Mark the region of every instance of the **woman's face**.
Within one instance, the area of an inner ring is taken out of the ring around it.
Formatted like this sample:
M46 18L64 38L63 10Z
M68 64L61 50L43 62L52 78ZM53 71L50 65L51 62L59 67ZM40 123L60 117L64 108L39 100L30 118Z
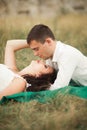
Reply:
M30 65L33 70L34 73L37 74L41 74L39 75L44 74L52 73L53 72L53 68L48 65L47 65L41 60L33 60Z

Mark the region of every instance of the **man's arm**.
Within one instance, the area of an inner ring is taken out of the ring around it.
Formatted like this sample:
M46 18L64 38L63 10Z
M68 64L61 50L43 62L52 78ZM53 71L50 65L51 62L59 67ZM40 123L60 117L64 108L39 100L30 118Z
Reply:
M30 46L28 45L26 40L8 40L6 45L5 52L5 57L4 61L5 65L6 65L11 69L14 71L17 71L16 61L15 56L15 52L19 50L24 48L28 48Z

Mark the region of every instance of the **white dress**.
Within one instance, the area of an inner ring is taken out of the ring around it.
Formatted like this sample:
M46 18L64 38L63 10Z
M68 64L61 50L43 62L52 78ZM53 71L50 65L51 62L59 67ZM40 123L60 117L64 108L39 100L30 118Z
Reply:
M17 74L16 74L9 69L6 65L2 64L0 64L0 92L4 90L11 82L15 77L18 77L23 78Z

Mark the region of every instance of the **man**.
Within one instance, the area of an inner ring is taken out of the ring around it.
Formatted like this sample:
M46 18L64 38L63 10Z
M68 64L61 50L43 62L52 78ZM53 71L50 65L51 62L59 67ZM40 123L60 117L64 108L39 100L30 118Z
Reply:
M59 88L69 85L71 79L76 83L79 85L86 86L87 86L87 57L83 55L80 51L73 47L69 45L67 45L59 41L56 41L54 35L49 27L45 25L41 24L37 25L36 25L32 28L27 37L27 42L30 48L33 50L34 54L34 55L38 56L43 59L47 61L45 62L59 71L58 72L57 77L54 83L51 87L50 90L58 89Z

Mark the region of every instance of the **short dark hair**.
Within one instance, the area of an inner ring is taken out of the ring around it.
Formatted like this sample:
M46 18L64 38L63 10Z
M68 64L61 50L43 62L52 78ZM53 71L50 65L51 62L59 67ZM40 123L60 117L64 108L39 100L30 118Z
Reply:
M37 24L39 25L35 25L30 31L27 37L27 42L29 45L31 41L34 40L35 40L42 43L42 45L45 41L45 39L49 37L53 39L54 41L55 39L55 37L53 33L49 27L45 25L41 24Z
M27 87L26 91L38 91L47 90L50 86L50 85L54 83L55 80L57 75L57 70L56 72L55 68L51 74L43 74L39 77L36 77L28 75L29 74L23 75L24 80L25 78L28 84L29 82L30 86L28 87Z

